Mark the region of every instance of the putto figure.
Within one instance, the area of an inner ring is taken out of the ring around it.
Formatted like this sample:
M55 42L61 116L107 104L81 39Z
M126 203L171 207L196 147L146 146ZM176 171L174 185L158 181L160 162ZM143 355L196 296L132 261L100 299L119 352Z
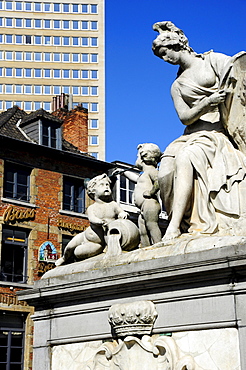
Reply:
M85 231L76 235L67 245L61 258L56 261L56 266L62 265L68 261L70 257L74 254L77 259L81 260L102 253L105 247L105 235L111 222L117 219L126 219L128 215L112 198L112 194L110 186L110 180L106 174L97 176L90 180L87 187L87 192L90 198L96 202L89 206L87 212L90 225Z
M137 168L144 172L139 176L139 175L130 171L124 171L123 173L127 178L136 183L134 194L134 200L135 204L140 210L140 214L138 220L138 224L140 233L141 247L146 247L161 241L161 232L158 224L159 216L161 209L157 194L159 192L158 175L157 166L160 160L162 154L158 146L152 143L138 144L138 156L135 164Z
M168 63L179 66L178 75L171 88L171 93L177 113L181 121L186 127L184 134L169 145L162 156L159 172L159 181L161 196L169 216L170 222L163 240L167 241L177 237L183 232L212 234L220 230L221 234L228 232L234 233L233 228L237 223L237 231L246 233L245 220L246 201L245 184L246 169L244 154L237 149L243 139L237 134L240 130L229 138L227 124L228 113L231 108L229 103L232 99L232 86L230 74L233 63L245 53L240 53L233 57L211 51L203 54L198 54L189 46L187 37L172 22L157 22L153 27L159 34L153 43L154 54ZM239 137L237 145L232 141L232 136ZM245 127L245 115L241 126Z

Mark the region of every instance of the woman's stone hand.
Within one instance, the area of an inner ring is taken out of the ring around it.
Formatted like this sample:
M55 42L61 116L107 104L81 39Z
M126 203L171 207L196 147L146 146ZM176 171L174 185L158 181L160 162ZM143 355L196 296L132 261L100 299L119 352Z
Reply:
M225 90L221 90L219 91L214 93L208 98L209 106L217 106L219 104L224 102L226 97L226 92Z

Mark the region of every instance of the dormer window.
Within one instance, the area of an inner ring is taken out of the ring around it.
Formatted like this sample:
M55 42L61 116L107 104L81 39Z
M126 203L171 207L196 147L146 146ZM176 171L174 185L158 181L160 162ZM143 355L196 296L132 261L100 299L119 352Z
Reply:
M56 127L46 122L42 122L40 119L40 144L46 146L58 149L62 148L61 147L61 131L60 127Z
M30 139L34 142L40 145L43 145L47 147L58 149L62 149L62 145L61 130L62 120L52 115L46 111L41 108L36 111L26 115L18 125Z

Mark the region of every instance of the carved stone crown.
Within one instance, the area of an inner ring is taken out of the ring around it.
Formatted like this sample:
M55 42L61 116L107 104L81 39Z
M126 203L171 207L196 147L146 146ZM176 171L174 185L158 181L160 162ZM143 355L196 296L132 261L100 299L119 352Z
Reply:
M154 305L152 301L136 301L136 302L121 304L116 304L112 306L109 311L109 321L113 328L117 336L122 337L129 335L150 335L155 321L157 317L157 312Z

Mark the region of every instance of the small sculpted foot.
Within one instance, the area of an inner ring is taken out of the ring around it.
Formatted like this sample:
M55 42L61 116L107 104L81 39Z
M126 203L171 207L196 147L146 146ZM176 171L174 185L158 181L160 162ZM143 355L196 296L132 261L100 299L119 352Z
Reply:
M168 228L165 234L162 239L163 242L168 242L173 240L174 239L178 238L181 234L180 230L175 228L176 229Z
M64 257L62 257L58 259L55 263L55 264L57 267L64 264L65 262L65 261Z

